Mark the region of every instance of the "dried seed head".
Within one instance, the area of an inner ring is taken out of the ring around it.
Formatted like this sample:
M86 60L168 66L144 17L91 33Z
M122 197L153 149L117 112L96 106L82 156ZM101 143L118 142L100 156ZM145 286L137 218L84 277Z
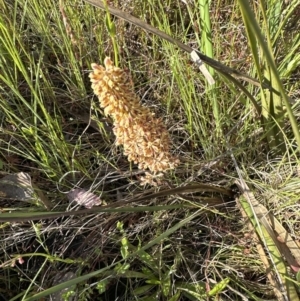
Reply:
M140 169L145 170L149 169L152 173L163 172L169 169L173 169L180 161L170 153L171 140L168 133L161 119L155 118L153 113L147 108L141 105L137 96L135 95L133 83L130 77L126 72L119 68L114 66L112 62L109 58L105 58L104 63L104 67L96 64L92 64L93 72L89 74L94 92L98 97L100 101L100 105L104 110L104 114L112 116L114 123L114 132L116 136L116 144L124 146L124 154L129 158L127 159L137 164Z

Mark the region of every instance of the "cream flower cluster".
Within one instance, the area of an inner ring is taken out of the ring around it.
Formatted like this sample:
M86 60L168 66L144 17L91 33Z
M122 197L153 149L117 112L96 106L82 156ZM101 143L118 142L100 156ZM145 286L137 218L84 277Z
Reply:
M100 105L104 110L105 115L110 115L114 123L114 133L116 137L116 145L123 145L124 153L128 158L128 160L138 164L139 169L145 170L149 170L153 173L162 172L174 168L180 161L170 153L171 139L161 119L155 118L154 114L147 108L141 105L139 100L134 91L134 87L129 75L123 70L114 66L112 62L109 58L105 58L104 63L104 67L96 64L92 64L93 71L89 74L94 92L98 97L100 101Z

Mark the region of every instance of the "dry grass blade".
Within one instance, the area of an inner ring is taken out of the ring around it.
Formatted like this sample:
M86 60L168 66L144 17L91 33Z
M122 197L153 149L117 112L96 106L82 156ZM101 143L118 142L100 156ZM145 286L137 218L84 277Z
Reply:
M246 220L246 225L251 232L256 242L256 248L261 260L264 265L267 272L267 276L269 281L273 288L274 293L278 299L278 301L285 301L282 296L281 292L280 291L280 286L277 284L275 275L271 269L267 254L266 253L261 243L260 242L259 237L256 232L254 227L251 222L248 218L248 216L246 212L242 207L243 206L239 206L240 201L241 200L237 199L237 203L242 215Z
M279 301L293 301L299 300L295 286L288 278L287 269L281 255L285 255L287 259L292 260L287 250L282 247L269 221L273 219L266 208L258 202L249 188L243 180L236 183L239 187L243 195L239 200L243 215L246 215L251 222L251 228L253 227L269 254L269 260L267 261L262 246L259 247L261 259L264 263L266 268L268 278L273 285L274 292ZM281 253L285 250L284 254Z
M199 57L196 51L192 51L191 53L191 57L193 61L197 64L200 70L205 77L209 84L211 85L215 84L215 81L204 64Z
M274 230L277 235L277 241L276 239L277 244L281 250L281 251L291 267L294 268L299 268L300 266L300 251L299 247L295 241L293 240L291 236L277 219L270 213L268 213L267 218L270 224ZM261 205L265 210L267 209Z
M266 227L269 234L273 239L276 245L289 264L293 268L298 268L300 264L300 249L296 243L282 225L273 214L268 211L266 207L261 204L260 205L254 197L253 199L254 203L252 203L254 208L258 208L257 216L263 221L265 227Z

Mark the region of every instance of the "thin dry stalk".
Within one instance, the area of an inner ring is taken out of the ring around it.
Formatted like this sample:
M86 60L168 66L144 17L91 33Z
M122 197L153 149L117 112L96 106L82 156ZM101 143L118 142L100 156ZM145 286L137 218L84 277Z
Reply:
M60 0L59 7L61 13L64 26L65 26L66 32L70 39L73 46L74 46L76 58L79 59L78 45L79 45L78 41L76 37L68 20L66 13L65 13L63 0Z

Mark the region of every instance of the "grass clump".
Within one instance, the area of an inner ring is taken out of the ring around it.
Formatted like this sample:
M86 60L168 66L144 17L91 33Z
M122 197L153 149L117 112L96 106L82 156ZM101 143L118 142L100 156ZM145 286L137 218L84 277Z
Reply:
M90 1L0 1L0 107L1 133L0 150L1 172L3 176L22 172L29 175L36 202L8 197L0 178L1 207L0 294L4 300L37 300L48 296L62 300L74 296L79 300L282 300L298 300L300 259L298 243L299 231L298 197L299 185L299 141L297 131L299 120L299 45L298 2L276 5L271 0L249 6L246 1L195 2L185 1L115 1L109 5L137 16L142 23L134 25L118 17L118 11L110 15L111 7L99 2L103 10L90 5ZM210 87L184 51L159 35L142 30L145 21L180 41L217 61L207 61L216 83ZM84 209L85 202L70 196L75 190L92 197L101 197L101 206ZM147 177L147 169L154 173L164 172L155 185L140 185ZM95 61L104 62L104 66L91 65ZM104 57L114 58L114 64Z

